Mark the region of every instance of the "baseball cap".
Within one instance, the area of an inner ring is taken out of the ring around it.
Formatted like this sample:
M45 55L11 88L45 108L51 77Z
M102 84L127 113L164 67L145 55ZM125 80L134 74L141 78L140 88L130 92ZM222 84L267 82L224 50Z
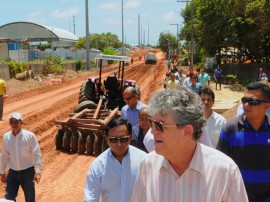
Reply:
M9 119L14 118L17 120L21 120L22 122L23 118L22 120L22 115L20 113L16 112L13 113L9 115Z

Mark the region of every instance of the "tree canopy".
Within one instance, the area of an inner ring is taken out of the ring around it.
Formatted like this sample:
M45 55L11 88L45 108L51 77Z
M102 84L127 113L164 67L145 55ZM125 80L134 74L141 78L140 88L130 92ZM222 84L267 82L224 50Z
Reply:
M184 24L179 37L183 40L190 41L191 38L192 24L194 28L194 37L196 44L196 52L201 54L202 53L206 56L218 56L217 59L221 59L222 55L230 56L233 60L244 62L244 60L255 60L258 62L269 62L270 58L270 4L269 0L192 0L181 13L184 20ZM230 51L230 55L225 54Z

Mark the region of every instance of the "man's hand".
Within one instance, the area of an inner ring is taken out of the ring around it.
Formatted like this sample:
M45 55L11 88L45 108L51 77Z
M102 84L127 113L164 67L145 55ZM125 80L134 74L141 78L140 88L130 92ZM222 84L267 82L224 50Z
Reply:
M41 178L41 173L36 173L34 177L34 182L39 183L39 182Z
M5 174L1 174L1 181L4 183L6 183L6 175Z

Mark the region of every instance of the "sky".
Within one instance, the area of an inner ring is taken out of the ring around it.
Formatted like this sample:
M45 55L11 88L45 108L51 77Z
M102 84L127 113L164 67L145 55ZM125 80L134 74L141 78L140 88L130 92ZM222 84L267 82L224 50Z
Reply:
M74 33L74 27L75 29L75 34L79 37L85 37L86 33L85 6L85 0L26 0L22 1L14 0L10 0L6 1L1 1L0 11L1 15L0 22L0 26L14 22L30 22L53 27L61 28ZM179 29L181 28L183 20L180 16L180 12L187 4L182 2L177 2L177 0L123 0L124 30L124 38L125 42L131 45L138 45L138 15L140 15L141 33L141 42L146 44L157 45L160 33L163 32L170 33L176 35L177 31L177 25L169 25L172 24L179 24ZM117 35L120 41L122 40L122 0L88 0L89 29L89 33L98 33L98 34L110 32Z

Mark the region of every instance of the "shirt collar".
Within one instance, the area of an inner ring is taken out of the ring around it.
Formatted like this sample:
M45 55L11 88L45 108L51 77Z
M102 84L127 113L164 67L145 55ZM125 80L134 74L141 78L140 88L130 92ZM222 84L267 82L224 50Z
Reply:
M239 124L248 128L251 127L251 126L247 119L246 118L245 114L241 114L239 117L239 121L238 119ZM270 120L266 114L265 117L263 125L264 128L268 128L270 124Z
M201 143L197 143L196 149L193 156L189 166L187 170L193 170L200 173L201 175L205 175L205 169L204 164L205 158L203 154L202 148L200 144ZM165 169L169 171L171 173L175 173L173 174L177 175L173 168L167 159L163 157L163 160L160 166L160 169L164 168Z

